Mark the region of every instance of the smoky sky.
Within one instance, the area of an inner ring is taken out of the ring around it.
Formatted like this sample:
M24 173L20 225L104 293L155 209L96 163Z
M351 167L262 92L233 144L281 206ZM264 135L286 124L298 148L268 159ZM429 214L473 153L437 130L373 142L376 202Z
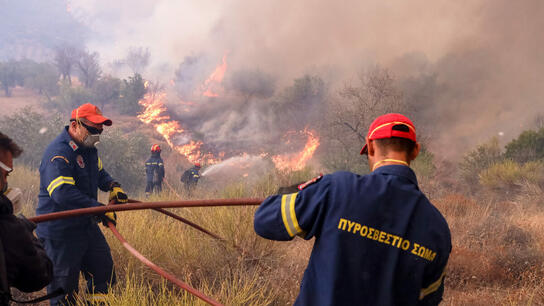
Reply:
M220 63L223 55L228 53L228 69L225 81L236 71L263 71L273 80L276 95L293 84L293 80L306 74L318 75L325 81L328 95L333 95L344 83L354 81L363 69L377 65L389 69L416 113L416 123L432 140L430 147L441 156L452 157L493 136L503 133L502 143L514 137L522 130L530 128L535 115L544 112L543 91L544 2L537 0L516 1L496 0L462 1L387 0L363 1L252 1L230 0L221 1L133 0L81 0L67 2L71 15L88 29L86 44L88 49L100 52L103 64L122 58L130 47L150 48L151 64L146 73L149 77L166 83L173 78L181 63L198 72L198 78L189 73L181 75L196 84L200 82L211 68ZM277 125L271 119L275 109L258 103L246 104L243 98L230 97L223 100L221 106L201 106L192 115L178 115L201 133L214 133L212 138L232 137L240 139L262 139L260 132L273 130ZM204 69L191 65L191 61L201 63ZM183 88L187 95L196 85ZM175 105L175 99L168 102Z

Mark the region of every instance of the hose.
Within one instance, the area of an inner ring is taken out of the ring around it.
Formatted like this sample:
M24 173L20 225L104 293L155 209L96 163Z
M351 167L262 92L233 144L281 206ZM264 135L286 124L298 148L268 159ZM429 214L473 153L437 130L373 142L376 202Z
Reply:
M197 207L239 206L257 206L264 201L264 199L256 198L246 198L244 199L221 199L199 200L171 201L152 202L132 203L120 205L113 205L101 206L77 209L58 212L40 215L35 217L29 218L30 221L37 223L78 216L87 215L95 215L102 214L106 212L117 211L122 211L139 210L161 208Z

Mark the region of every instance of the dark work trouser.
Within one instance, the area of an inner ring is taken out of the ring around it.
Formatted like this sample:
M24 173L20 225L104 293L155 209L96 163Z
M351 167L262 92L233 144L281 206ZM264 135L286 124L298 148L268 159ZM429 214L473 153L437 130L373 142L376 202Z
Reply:
M54 298L51 299L51 305L61 305L65 303L75 303L75 295L78 291L79 279L80 272L82 272L87 282L87 292L92 293L107 293L109 286L114 284L116 280L110 249L103 235L97 227L89 230L88 235L76 240L70 239L40 239L43 243L46 251L53 263L54 267L53 280L47 288L48 293L52 292L58 288L63 288L67 295Z
M160 193L162 190L162 182L159 182L147 181L147 183L145 191L147 193L153 193L151 192Z

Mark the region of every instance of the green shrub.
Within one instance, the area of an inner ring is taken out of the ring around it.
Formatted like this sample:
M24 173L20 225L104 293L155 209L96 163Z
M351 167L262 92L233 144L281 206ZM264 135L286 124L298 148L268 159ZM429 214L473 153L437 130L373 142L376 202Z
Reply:
M118 102L118 107L120 112L124 114L131 115L135 115L141 111L141 107L138 102L143 98L147 91L144 80L140 74L137 73L125 80L121 84L120 98Z
M459 166L462 180L472 189L478 186L479 181L478 174L492 165L503 160L501 153L501 149L499 145L498 137L494 137L488 141L476 147L476 148L465 155Z
M49 101L47 105L62 111L71 110L83 104L93 100L93 95L91 91L83 87L73 87L65 82L61 84L59 96L55 98L50 102Z
M100 158L103 161L104 169L127 190L133 192L144 188L146 182L144 162L149 156L148 149L151 145L147 137L137 132L131 133L127 133L117 128L111 128L106 130L101 137L101 142L97 146Z
M480 184L485 187L496 190L501 190L507 192L517 190L523 183L527 182L533 184L539 184L544 181L544 162L540 161L534 161L523 164L523 165L509 159L493 165L480 173L479 178Z
M60 132L64 124L62 119L59 115L45 116L36 112L31 107L27 107L22 109L18 112L12 115L0 117L0 130L14 140L24 151L23 153L16 161L30 166L36 168L39 166L44 151L47 146Z
M529 130L522 132L518 138L511 141L506 147L505 157L521 163L525 163L525 162L544 159L544 128L537 131Z
M138 132L127 133L117 128L107 128L101 137L98 146L98 151L106 170L128 190L133 191L145 187L145 175L144 162L148 157L149 140ZM64 126L68 124L68 118L63 119L59 115L45 116L34 111L30 108L25 108L14 115L0 117L0 130L14 140L25 152L15 161L29 166L35 169L39 167L45 149L61 132Z

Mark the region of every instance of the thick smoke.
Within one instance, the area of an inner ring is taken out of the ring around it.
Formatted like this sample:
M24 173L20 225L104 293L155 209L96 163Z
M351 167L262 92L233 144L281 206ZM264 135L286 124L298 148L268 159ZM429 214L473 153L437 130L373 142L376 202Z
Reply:
M222 150L235 143L241 151L256 144L264 150L271 149L265 144L280 140L286 130L320 122L321 102L326 101L345 83L354 80L363 68L378 65L389 69L414 112L416 123L431 140L430 146L436 152L447 157L456 157L476 144L502 132L504 142L514 137L523 129L530 128L533 118L544 111L543 94L543 54L544 2L537 0L512 2L504 0L456 1L393 0L387 1L243 1L237 0L217 1L133 0L129 1L82 0L69 2L71 14L90 29L87 45L88 49L99 52L106 63L123 58L132 46L150 48L152 64L145 74L168 85L175 79L168 102L176 118L193 132L193 136L213 143ZM222 85L221 98L202 97L200 85L227 52L228 70ZM307 81L308 95L301 97L290 94L295 86L303 86L305 74L318 75L325 84L319 85L317 81Z

